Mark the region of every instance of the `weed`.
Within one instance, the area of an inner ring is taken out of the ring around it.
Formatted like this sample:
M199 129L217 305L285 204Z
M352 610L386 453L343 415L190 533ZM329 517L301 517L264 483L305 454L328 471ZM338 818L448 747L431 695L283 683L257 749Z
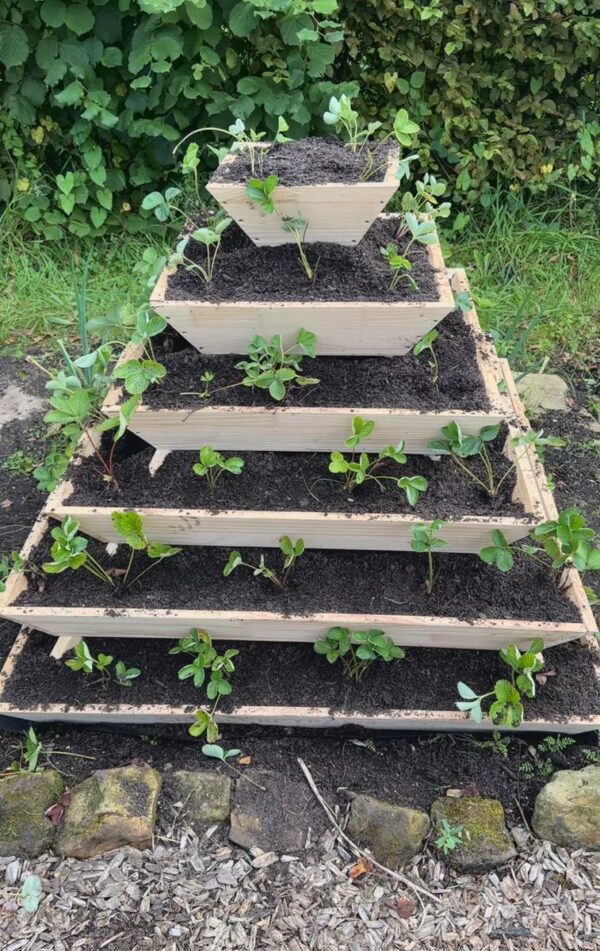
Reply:
M464 827L460 825L453 826L445 819L441 819L441 832L439 836L435 841L435 845L442 851L445 856L452 852L461 844Z

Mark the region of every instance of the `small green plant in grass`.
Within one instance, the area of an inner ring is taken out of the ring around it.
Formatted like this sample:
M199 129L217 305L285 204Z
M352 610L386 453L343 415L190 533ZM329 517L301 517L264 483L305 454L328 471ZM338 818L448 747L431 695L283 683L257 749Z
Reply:
M434 386L438 381L439 369L437 357L435 351L434 345L439 335L438 331L434 328L427 333L413 348L413 354L418 357L425 352L429 352L429 366L431 373L431 382Z
M0 465L0 469L17 476L26 476L31 474L35 467L35 463L32 458L28 456L19 449L6 457Z
M284 231L292 235L298 251L299 259L308 280L313 283L315 276L315 271L309 261L303 246L303 244L309 224L307 220L301 217L282 218L282 227Z
M317 385L320 381L316 378L301 375L303 356L314 358L316 354L316 335L302 327L298 332L294 346L284 349L282 335L274 335L269 342L260 335L253 337L247 349L249 359L236 363L236 368L244 371L245 375L241 385L267 390L272 398L278 401L284 400L288 385L303 386Z
M457 687L461 700L456 702L457 709L467 713L471 719L478 723L482 722L484 715L482 703L487 700L491 701L487 714L490 720L497 725L507 727L517 727L522 723L524 716L524 700L535 698L536 688L536 676L544 667L543 649L545 644L542 639L538 638L532 641L527 651L522 653L516 645L512 644L500 651L499 656L510 669L510 679L499 679L491 690L479 695L464 682L459 682Z
M42 565L43 571L49 574L58 574L68 569L73 570L84 568L98 580L115 587L114 571L109 572L92 556L88 549L89 539L79 534L79 523L71 516L67 516L61 525L50 530L53 541L50 552L52 560ZM134 512L112 512L112 520L115 528L131 550L127 567L122 574L121 583L128 588L164 559L178 554L183 549L163 543L148 541L145 535L141 516ZM136 551L143 551L152 562L131 579L130 577L134 558Z
M73 656L65 661L65 665L71 670L88 675L95 673L99 674L101 682L105 683L111 680L111 668L116 683L124 687L131 687L133 681L140 676L141 670L136 667L128 667L123 661L119 661L113 666L114 659L112 655L107 655L101 652L96 657L92 654L86 642L81 639L73 650Z
M344 674L357 682L361 681L368 668L377 660L388 662L405 658L405 651L379 630L371 629L367 631L351 631L347 628L331 627L323 638L317 639L313 647L316 653L325 657L331 665L341 659Z
M226 473L233 475L240 475L245 465L244 460L236 456L225 457L210 446L203 446L199 452L199 462L194 464L192 468L194 473L201 478L206 478L209 487L214 490L217 486L222 476Z
M6 590L6 581L9 575L13 572L17 572L23 570L24 566L23 560L18 552L14 551L0 558L0 594Z
M557 437L544 437L542 431L538 432L531 430L511 440L511 446L514 451L514 458L498 479L495 474L487 446L499 437L501 425L497 424L483 427L477 435L464 435L458 422L454 421L442 428L442 437L430 440L427 449L437 455L449 455L458 468L472 481L485 491L492 498L496 498L501 487L530 448L540 449L547 446L560 446L565 443ZM473 457L478 457L484 467L481 476L462 460Z
M432 593L434 585L434 573L433 552L447 547L448 543L444 540L436 536L443 526L443 521L436 519L427 524L421 523L417 525L411 526L411 550L416 553L426 553L428 567L425 588L428 594Z
M276 187L279 183L278 175L270 175L263 180L254 178L249 179L246 185L246 194L252 203L257 205L265 214L273 214L275 211L275 207L273 195Z
M255 577L263 577L271 582L279 589L285 588L289 578L290 573L295 566L299 558L304 554L305 546L303 539L291 540L289 536L283 536L279 541L279 548L284 557L281 570L277 572L266 565L264 555L260 554L259 565L250 564L244 561L240 552L236 550L231 552L223 570L223 575L228 578L239 566L251 569Z
M439 836L435 841L435 845L446 855L451 853L461 844L464 831L464 827L460 825L453 826L445 819L441 819L441 831Z
M364 419L356 415L352 421L352 434L345 440L345 444L352 452L350 457L336 450L330 454L329 472L344 475L344 489L351 494L359 486L369 481L374 481L381 491L385 491L385 482L392 482L401 490L405 492L409 504L414 507L421 496L428 488L428 482L423 476L402 477L387 475L380 470L392 463L403 465L408 461L404 450L404 441L400 441L396 446L388 446L372 458L366 453L362 452L357 455L356 450L362 441L373 433L375 425L373 421Z

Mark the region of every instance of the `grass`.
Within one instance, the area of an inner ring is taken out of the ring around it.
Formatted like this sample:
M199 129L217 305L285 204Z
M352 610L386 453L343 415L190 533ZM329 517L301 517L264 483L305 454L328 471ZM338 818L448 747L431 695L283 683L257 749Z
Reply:
M9 238L2 243L3 268L0 277L0 346L8 347L14 352L25 352L32 343L46 346L58 336L68 337L76 328L75 305L69 255L73 249L76 269L80 273L81 257L91 252L87 302L89 317L97 317L115 308L138 303L144 286L132 270L149 244L161 248L156 238L149 239L145 236L123 234L71 248L67 243L32 243L23 247Z
M559 207L529 207L518 201L508 202L497 199L484 219L475 223L467 236L459 236L445 246L447 264L467 268L482 325L493 333L500 354L509 358L514 366L520 369L544 367L574 373L583 378L594 376L594 367L600 358L600 232L595 222L585 213Z

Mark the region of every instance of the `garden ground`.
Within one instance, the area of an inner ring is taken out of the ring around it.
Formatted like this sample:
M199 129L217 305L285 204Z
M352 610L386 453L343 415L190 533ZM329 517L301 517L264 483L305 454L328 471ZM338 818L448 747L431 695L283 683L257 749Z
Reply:
M267 868L253 868L247 853L232 848L215 832L209 840L192 834L167 802L161 816L154 849L142 856L123 850L110 857L82 863L45 856L29 865L43 880L44 897L39 912L30 919L18 908L14 866L0 865L6 879L0 897L0 932L5 950L86 948L145 949L272 947L340 949L417 948L595 948L598 940L598 866L588 854L573 855L528 840L522 857L509 870L480 877L457 876L432 851L417 859L409 871L441 900L417 902L414 915L404 918L412 892L373 872L354 883L348 877L351 855L327 833L299 862L281 862ZM558 506L580 504L592 526L600 530L600 437L593 424L599 408L598 369L600 355L600 242L586 216L575 216L570 226L548 210L519 216L498 207L479 231L452 244L447 263L467 266L483 320L518 371L541 366L564 375L575 403L572 413L549 412L540 421L547 434L567 436L567 448L547 451L546 465L555 483ZM375 743L375 752L351 742L358 737L329 735L317 743L300 734L285 733L274 764L273 736L255 729L226 739L239 745L257 765L272 764L298 774L297 755L303 756L332 803L344 808L337 786L366 787L375 763L379 787L402 800L412 782L412 800L424 804L448 788L480 784L482 793L501 795L511 825L521 828L531 813L532 797L544 780L526 739L510 745L508 756L465 738L403 736ZM43 394L43 381L23 358L32 351L53 353L53 338L70 335L73 324L71 280L63 249L24 249L12 241L6 252L6 280L0 312L0 335L5 351L0 367L0 383L28 394L21 420L13 413L0 432L0 551L18 548L43 502L30 473L46 452L41 406L34 401ZM100 730L50 730L39 730L46 748L93 756L94 762L69 756L66 772L71 784L94 769L142 759L167 772L176 765L199 769L198 752L183 729L121 735L114 743ZM115 239L95 246L90 279L91 316L139 298L139 282L131 273L146 243L141 238ZM578 746L551 754L551 768L583 765L582 750ZM20 737L6 730L0 736L0 767L14 759ZM0 625L0 657L8 648L17 628L7 623ZM532 763L533 778L519 769L523 761ZM586 735L582 742L593 749L595 738Z

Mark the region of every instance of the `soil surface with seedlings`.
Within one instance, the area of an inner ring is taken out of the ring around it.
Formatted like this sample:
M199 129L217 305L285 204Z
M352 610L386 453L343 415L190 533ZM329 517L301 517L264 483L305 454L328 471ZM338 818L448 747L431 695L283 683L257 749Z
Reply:
M143 404L153 409L200 409L206 405L283 406L315 406L406 408L421 411L453 408L465 410L488 411L490 405L476 355L476 335L463 320L459 311L445 318L439 328L439 336L435 343L440 375L435 386L431 381L431 373L426 355L416 357L410 352L402 356L388 357L302 357L301 375L319 379L319 384L304 386L288 385L285 399L274 401L267 390L240 385L246 373L235 365L248 358L241 354L204 355L169 332L163 335L155 346L157 360L167 368L167 375L161 383L152 386L144 393ZM208 399L193 395L205 389L199 378L207 371L215 374ZM368 408L363 414L368 418Z
M344 476L328 473L329 453L240 452L222 452L224 458L243 458L244 466L241 476L224 475L212 490L205 477L196 476L191 469L198 460L198 452L171 452L153 477L148 469L154 450L136 436L128 433L117 445L115 467L118 488L104 480L96 457L88 456L70 467L66 476L75 489L64 502L69 505L206 509L215 513L228 509L296 511L354 514L369 513L396 513L415 514L425 519L461 519L472 515L528 518L522 504L511 501L516 479L513 471L501 486L498 497L492 499L447 456L435 461L426 456L409 455L404 466L388 460L374 474L383 477L384 492L374 481L369 481L349 492L344 489ZM408 502L405 493L386 477L422 476L428 480L429 486L413 509ZM511 465L502 451L503 435L488 449L494 471L499 479ZM483 462L478 457L468 460L477 477L485 479ZM111 436L105 433L102 450L105 458L110 448Z
M369 165L372 169L367 180L375 182L384 180L390 152L398 149L397 143L388 142L378 145L373 142L365 142L361 148L354 151L343 141L333 136L321 137L309 137L301 140L274 144L267 148L258 146L254 151L255 159L254 172L247 149L237 154L233 160L221 163L210 179L213 183L246 183L249 178L264 178L273 174L277 175L281 186L326 184L335 182L348 184L359 183Z
M413 267L410 273L417 286L416 291L404 277L400 279L396 288L390 289L392 273L380 249L394 242L403 255L409 241L405 234L398 238L398 229L402 221L400 217L378 218L359 243L353 247L318 242L306 245L306 254L315 273L313 281L309 280L299 260L297 246L293 243L270 247L257 247L234 222L224 232L212 279L208 285L195 271L180 265L169 278L166 291L166 300L206 300L214 302L249 301L299 302L322 301L361 302L437 301L439 297L435 272L429 263L426 247L415 242L407 253ZM186 259L204 266L206 259L206 247L190 238L186 251ZM310 330L309 311L307 321Z
M406 658L388 663L377 661L370 666L359 684L344 675L340 663L332 665L314 651L313 644L283 644L267 642L214 641L219 653L231 648L239 650L231 683L234 691L218 705L223 713L242 706L294 706L373 714L398 710L456 711L457 682L463 680L479 694L491 690L498 679L509 677L509 670L495 651L439 650L428 648L406 648ZM111 681L104 683L98 675L86 675L68 669L64 659L57 661L49 657L55 639L37 632L29 636L27 647L17 658L14 671L0 699L22 709L48 704L70 707L99 703L113 708L118 704L151 705L164 704L191 712L206 701L205 689L195 688L191 680L179 681L177 672L191 661L190 655L168 653L177 642L165 639L110 638L90 638L88 643L93 655L103 652L143 671L126 689ZM526 719L561 719L571 717L597 716L600 699L600 686L590 650L576 642L554 647L548 654L548 667L552 675L539 685L535 699L526 700Z
M36 606L94 606L116 610L129 608L267 611L305 616L325 612L453 617L470 620L484 617L562 622L579 621L579 614L570 600L562 595L547 569L525 556L517 559L513 570L505 574L472 555L443 554L435 556L435 582L432 594L425 593L427 557L409 552L373 552L309 549L302 555L283 590L264 578L255 578L251 570L240 565L228 579L222 573L232 549L219 547L185 547L181 553L156 564L141 582L124 587L118 575L114 586L101 582L84 569L40 576L42 562L50 560L50 539L48 534L32 553L29 563L36 570L28 589L17 597L16 604ZM129 550L122 545L111 558L100 541L90 540L87 551L104 567L119 572L128 564ZM278 572L283 559L280 550L267 549L265 564ZM240 549L244 562L257 566L262 552L252 547ZM131 579L151 562L139 552L130 575Z

